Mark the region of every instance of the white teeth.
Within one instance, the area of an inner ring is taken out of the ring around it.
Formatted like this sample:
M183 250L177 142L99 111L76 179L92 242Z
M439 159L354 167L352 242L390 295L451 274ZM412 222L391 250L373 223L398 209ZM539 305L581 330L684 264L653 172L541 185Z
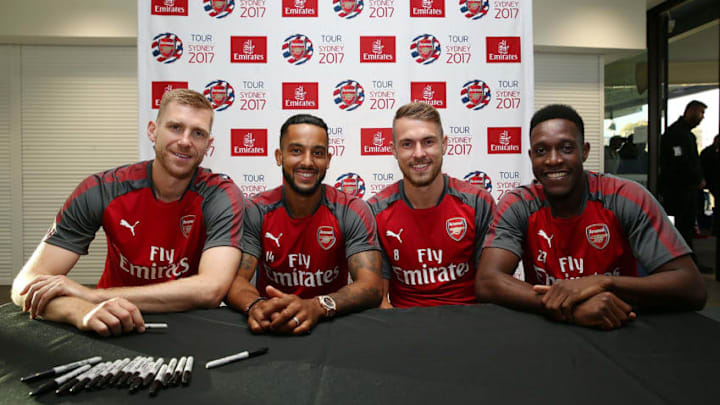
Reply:
M547 173L546 176L552 179L560 178L565 176L566 174L563 172L557 172L553 173Z
M416 169L423 169L429 166L429 164L421 164L419 165L413 165L412 167Z

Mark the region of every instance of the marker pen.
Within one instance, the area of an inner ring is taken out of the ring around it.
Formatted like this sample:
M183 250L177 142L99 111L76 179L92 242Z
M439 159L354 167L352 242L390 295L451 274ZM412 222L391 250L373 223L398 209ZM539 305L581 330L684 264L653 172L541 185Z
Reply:
M103 362L98 364L87 372L83 374L83 376L78 377L78 382L70 388L69 392L73 394L79 392L83 389L100 373L112 363L110 362Z
M139 361L144 358L141 356L137 356L128 363L115 375L111 379L107 385L113 386L117 386L119 381L126 377L127 373L133 371L135 366Z
M253 357L267 353L268 349L266 346L257 350L250 352L251 351L246 351L231 355L218 359L206 363L206 369L218 367L232 362L241 360Z
M160 387L165 385L164 381L168 365L169 364L163 364L159 371L156 375L153 381L149 391L150 396L155 396L157 393Z
M182 383L185 387L186 386L190 383L192 376L192 370L194 361L194 357L192 356L188 356L184 371L183 372L182 379Z
M138 376L134 378L131 384L129 389L132 394L142 387L146 385L145 380L151 380L155 374L155 370L159 369L159 368L163 361L162 357L154 361L150 360L146 362L143 368Z
M106 375L97 383L96 388L102 388L106 387L113 377L115 377L130 360L129 358L124 358L118 363L113 365L113 366L107 375Z
M187 357L186 356L182 356L178 362L178 363L170 380L169 383L170 384L174 386L179 386L180 382L185 365L187 361Z
M30 396L34 396L39 395L48 391L55 389L63 384L67 381L72 379L78 375L81 374L91 368L91 365L86 364L73 370L68 373L63 375L48 382L37 388L36 390L29 393Z
M166 371L165 376L163 376L163 387L166 387L169 381L173 374L178 362L177 358L171 358Z
M142 361L138 362L132 371L126 374L126 378L125 378L118 382L118 387L127 387L139 376L141 372L147 363L153 364L154 362L153 357L147 357L142 359Z
M118 364L123 360L118 359L112 362L108 362L109 364L85 386L85 389L92 389L90 388L97 389L99 384L104 378L107 375L111 372L114 366Z
M63 395L70 392L71 388L77 385L82 381L85 381L88 377L88 376L93 374L103 363L99 363L97 364L76 377L71 379L60 385L56 391L56 395Z
M98 363L103 359L99 356L95 356L90 358L54 367L50 369L27 376L21 378L20 381L23 382L28 382L33 381L37 379L49 377L64 373L78 367L88 364L92 365Z

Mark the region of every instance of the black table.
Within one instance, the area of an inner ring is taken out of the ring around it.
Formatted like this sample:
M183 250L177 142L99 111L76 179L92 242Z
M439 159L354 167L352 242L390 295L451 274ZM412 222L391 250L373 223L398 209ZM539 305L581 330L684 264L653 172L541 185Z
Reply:
M147 322L167 322L170 329L103 339L65 325L30 320L11 304L0 307L0 348L0 403L131 403L135 402L213 404L452 404L456 403L631 404L673 403L692 404L720 402L720 386L717 375L720 364L720 323L694 313L641 314L635 322L619 330L607 332L555 323L535 315L489 305L407 309L386 311L375 309L320 324L310 335L298 337L252 335L247 328L244 316L226 308L173 314L147 314ZM196 360L191 386L162 390L157 397L150 399L146 390L130 396L125 390L111 389L58 398L53 392L33 399L26 396L32 386L19 382L19 377L56 365L101 354L107 360L141 354L169 358L192 354ZM271 348L268 354L210 370L203 369L206 361L263 345Z

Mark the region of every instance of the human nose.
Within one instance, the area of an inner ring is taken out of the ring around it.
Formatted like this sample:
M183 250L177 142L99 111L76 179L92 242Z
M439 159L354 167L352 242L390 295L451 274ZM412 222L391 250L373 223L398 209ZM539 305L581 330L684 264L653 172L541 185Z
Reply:
M178 141L179 144L187 147L191 145L191 132L192 131L188 130L187 131L183 131Z
M546 155L546 164L551 165L556 165L562 163L563 159L562 154L555 148L551 148Z
M312 166L313 161L312 158L312 151L305 151L302 155L301 164L304 166Z
M421 142L416 142L413 147L412 154L413 158L421 158L425 156L426 152Z

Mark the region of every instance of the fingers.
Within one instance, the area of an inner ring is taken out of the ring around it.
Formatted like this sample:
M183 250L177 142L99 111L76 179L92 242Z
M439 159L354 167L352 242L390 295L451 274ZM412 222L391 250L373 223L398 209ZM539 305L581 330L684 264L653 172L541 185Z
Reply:
M540 284L536 285L533 285L533 290L537 293L541 295L543 295L547 293L550 290L551 286L543 285L538 285Z
M145 332L145 325L139 310L133 303L121 298L113 298L113 299L105 301L95 307L86 314L82 321L81 329L94 331L102 336L119 335L130 332L134 330L141 332Z
M58 296L64 295L62 288L57 282L53 282L53 280L48 280L47 283L32 294L31 314L31 318L35 318L38 316L42 316L48 303L54 298Z
M270 285L269 285L267 286L266 287L266 292L270 298L282 298L287 296L288 294L283 293L283 292L276 288Z
M295 299L291 302L281 311L273 318L269 329L275 330L279 329L291 320L291 318L297 314L302 310L302 306L299 297L295 297ZM293 328L298 325L293 325L292 324Z

